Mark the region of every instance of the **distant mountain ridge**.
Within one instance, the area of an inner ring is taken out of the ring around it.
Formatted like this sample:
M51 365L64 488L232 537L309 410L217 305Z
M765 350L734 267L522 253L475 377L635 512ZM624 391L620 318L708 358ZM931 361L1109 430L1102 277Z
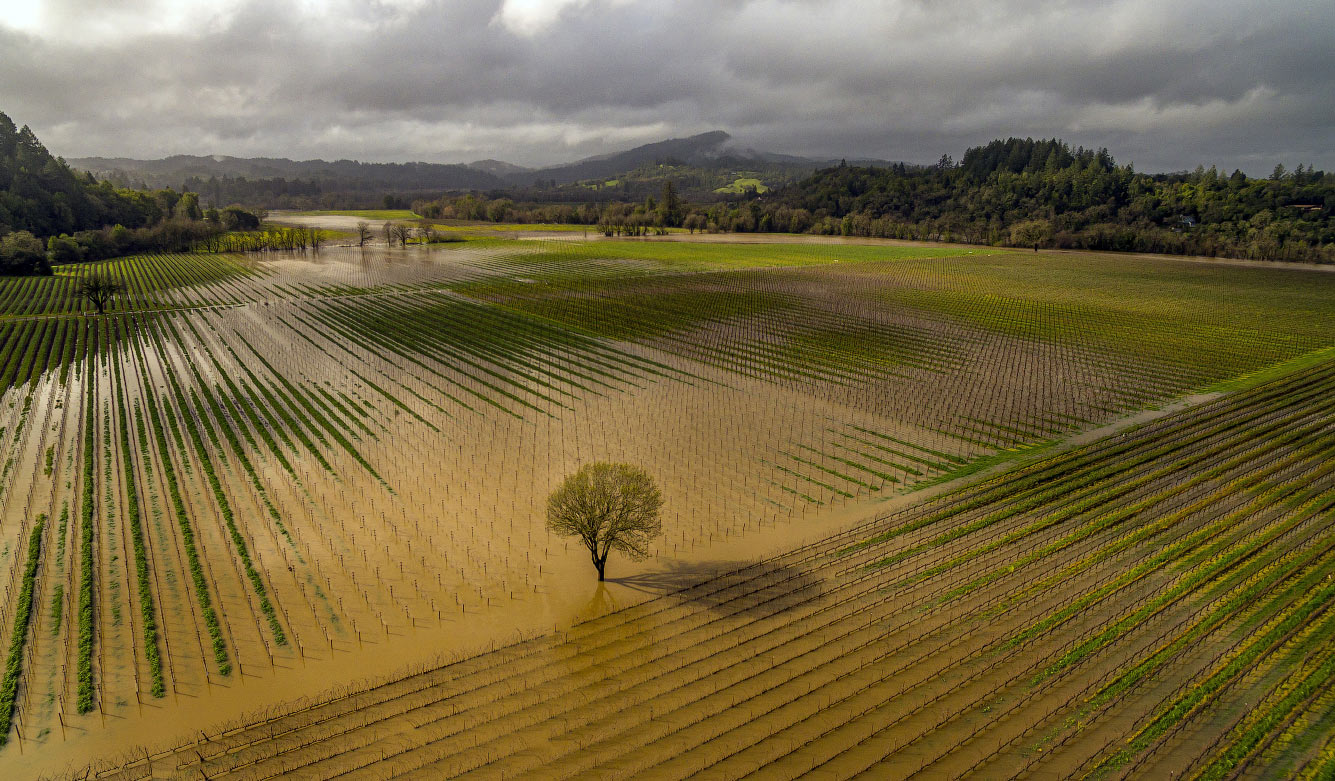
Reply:
M490 158L466 164L424 163L367 163L351 160L293 160L285 158L245 158L216 155L178 155L152 160L117 157L84 157L67 159L70 166L121 183L141 182L149 187L179 187L188 180L231 179L263 180L274 179L311 181L331 184L323 190L489 190L528 185L538 181L566 184L587 180L610 179L642 167L666 162L711 169L767 167L782 169L790 173L813 171L836 161L765 152L736 147L730 134L721 129L682 138L674 138L552 166L532 168ZM874 164L882 161L859 160L860 164Z
M296 161L284 158L243 158L224 156L177 155L155 160L98 157L71 158L66 161L77 169L88 171L101 178L140 180L150 187L179 187L187 179L225 178L308 180L363 185L347 189L451 190L490 189L505 186L505 182L493 174L466 165L416 162L404 163L366 163L349 160L328 161L320 160Z
M724 147L732 138L727 132L718 130L683 138L675 138L643 145L623 151L589 157L567 164L542 168L527 173L529 179L555 180L560 185L589 179L610 178L645 165L671 161L692 165L714 162L724 156ZM514 179L512 174L512 183L524 183Z
M833 161L759 151L735 146L731 135L725 131L716 130L682 138L674 138L642 145L628 150L589 157L567 164L499 173L511 184L522 185L538 180L567 184L588 180L615 178L619 175L642 167L671 162L676 164L711 169L780 168L792 172L813 171Z
M501 177L512 174L525 173L530 173L535 169L495 159L486 159L468 163L467 167Z

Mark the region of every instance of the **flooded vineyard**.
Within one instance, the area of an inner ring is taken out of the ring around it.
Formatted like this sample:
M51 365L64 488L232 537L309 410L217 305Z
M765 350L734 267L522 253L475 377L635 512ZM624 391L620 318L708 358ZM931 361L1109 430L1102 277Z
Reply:
M213 724L328 690L504 645L567 659L556 639L599 628L594 645L666 632L660 653L688 654L696 630L647 616L656 595L680 588L761 589L833 633L860 666L875 657L841 613L863 605L880 621L910 622L875 589L892 583L927 604L999 563L987 539L964 536L918 558L918 533L888 544L880 526L841 541L859 552L839 566L801 561L700 585L709 576L868 519L916 489L966 475L1147 408L1332 346L1335 275L1159 261L909 247L483 239L433 247L327 247L317 253L145 256L61 269L50 279L6 279L0 287L0 625L15 631L0 716L10 720L0 770L55 773L120 755L130 744L173 745ZM664 492L663 531L646 563L613 559L607 589L596 589L585 551L545 530L545 498L568 473L596 460L633 462L652 474ZM968 596L959 617L1001 605L1012 609L989 643L1009 642L1043 621L1046 601L1020 608L1011 598L1045 583L1035 575L995 599ZM95 266L122 279L126 289L107 316L83 315L74 285ZM886 582L843 583L854 562L888 574ZM1097 567L1071 580L1083 592L1116 576ZM952 648L948 627L897 625ZM770 753L830 761L792 741ZM674 621L705 622L688 607L668 607ZM1080 668L1061 680L1074 692L1092 675ZM1049 560L1073 568L1083 546ZM1029 552L1056 539L1036 531ZM712 743L711 763L734 755ZM1111 539L1088 537L1089 556ZM1293 424L1316 426L1313 410ZM740 619L727 607L726 632Z

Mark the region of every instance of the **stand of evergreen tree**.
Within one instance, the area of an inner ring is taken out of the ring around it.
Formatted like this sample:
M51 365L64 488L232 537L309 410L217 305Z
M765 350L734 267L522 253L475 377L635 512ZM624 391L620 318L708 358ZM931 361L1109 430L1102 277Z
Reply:
M1237 169L1227 176L1212 168L1172 174L1141 174L1128 165L1117 165L1106 150L1073 149L1059 140L1010 139L967 150L959 164L944 156L935 166L870 168L842 166L822 170L802 182L743 204L717 205L704 211L708 221L722 230L766 230L1031 247L1037 235L1045 247L1219 256L1272 260L1335 262L1335 175L1300 165L1291 172L1278 165L1268 179L1249 178Z
M235 208L206 215L195 193L163 189L150 192L117 187L86 174L78 174L61 159L51 155L27 126L18 129L8 117L0 112L0 275L51 274L51 264L96 260L139 252L188 250L198 242L231 227L255 227L258 223L254 216Z

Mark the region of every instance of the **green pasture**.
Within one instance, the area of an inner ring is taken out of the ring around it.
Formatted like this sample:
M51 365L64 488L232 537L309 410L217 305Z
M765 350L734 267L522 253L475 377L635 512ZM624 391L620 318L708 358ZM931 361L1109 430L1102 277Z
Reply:
M512 259L530 271L545 264L564 267L572 263L595 260L644 262L660 272L709 271L790 266L821 266L844 263L862 263L913 259L988 256L1018 254L1008 250L977 248L811 243L761 243L706 241L697 242L655 239L601 239L590 241L516 242L515 248L521 252Z
M1041 341L1092 346L1102 350L1199 367L1202 383L1226 379L1330 345L1335 339L1335 275L1323 271L1249 267L1121 256L1016 253L1003 257L975 257L966 262L897 264L893 270L869 267L861 271L873 277L891 276L885 285L868 284L866 297L957 319L996 333Z
M483 223L479 222L461 223L440 223L432 222L431 227L438 231L483 234L525 232L568 232L573 233L586 232L593 234L598 232L596 226L550 223Z
M749 189L753 190L757 193L766 193L770 188L757 178L742 177L735 180L727 186L717 188L713 191L717 193L740 194L745 192Z
M344 216L359 217L370 220L410 220L421 219L420 215L405 209L367 209L365 210L313 210L289 212L291 216Z

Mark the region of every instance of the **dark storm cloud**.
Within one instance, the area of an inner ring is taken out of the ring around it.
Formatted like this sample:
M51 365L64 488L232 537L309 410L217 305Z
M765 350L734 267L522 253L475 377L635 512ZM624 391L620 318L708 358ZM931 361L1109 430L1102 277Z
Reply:
M1329 40L1335 9L1329 2L1012 2L801 0L557 0L461 0L138 2L57 0L32 13L0 15L0 109L33 128L58 154L154 157L177 153L448 161L495 157L537 165L719 127L747 146L797 154L925 160L1008 135L1059 136L1084 146L1104 146L1147 171L1214 163L1262 174L1277 162L1335 167L1335 57Z

